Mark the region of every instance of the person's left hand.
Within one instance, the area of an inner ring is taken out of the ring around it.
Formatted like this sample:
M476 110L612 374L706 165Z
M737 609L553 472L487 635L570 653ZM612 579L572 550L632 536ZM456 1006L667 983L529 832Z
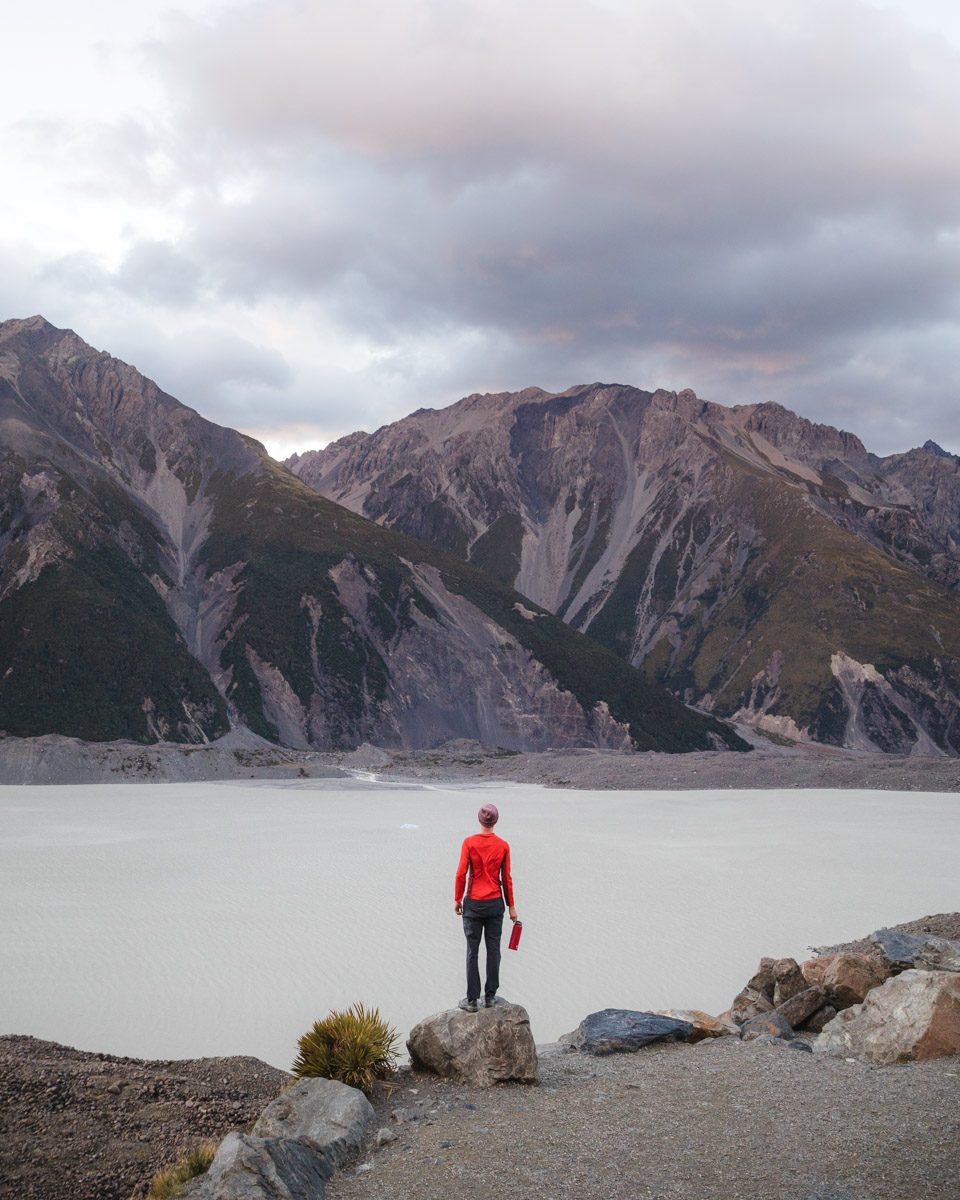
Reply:
M513 906L509 906L509 917L512 922L516 923L518 922L517 909Z
M455 913L458 915L462 915L462 902L455 902Z

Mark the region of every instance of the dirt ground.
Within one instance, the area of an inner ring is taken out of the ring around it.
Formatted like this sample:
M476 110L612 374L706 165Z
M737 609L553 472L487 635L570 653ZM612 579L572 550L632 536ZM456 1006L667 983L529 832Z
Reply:
M0 1196L7 1200L125 1200L183 1152L208 1138L220 1141L231 1129L249 1127L292 1077L252 1057L239 1057L173 1061L147 1061L86 1052L29 1037L0 1035Z

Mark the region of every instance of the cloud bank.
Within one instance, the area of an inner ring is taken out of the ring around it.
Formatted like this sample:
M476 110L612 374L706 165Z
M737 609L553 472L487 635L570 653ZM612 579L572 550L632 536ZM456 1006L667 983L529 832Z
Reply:
M221 391L251 428L260 396L282 424L334 435L478 390L568 386L593 379L681 388L727 404L775 399L811 417L851 428L879 453L933 439L958 452L957 387L960 56L947 40L856 0L693 0L683 5L552 0L355 0L351 3L256 0L195 20L180 17L143 51L167 101L164 112L125 129L94 169L176 215L168 234L133 232L109 268L64 256L48 270L58 288L125 299L149 313L235 314L235 327L213 338L207 357L180 338L187 389ZM231 367L230 338L245 342Z

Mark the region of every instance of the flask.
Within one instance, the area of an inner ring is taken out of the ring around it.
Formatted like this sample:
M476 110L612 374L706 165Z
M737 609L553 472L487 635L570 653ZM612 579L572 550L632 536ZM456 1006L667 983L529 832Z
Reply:
M508 948L512 950L517 950L519 945L522 929L522 922L518 921L514 923L509 942Z

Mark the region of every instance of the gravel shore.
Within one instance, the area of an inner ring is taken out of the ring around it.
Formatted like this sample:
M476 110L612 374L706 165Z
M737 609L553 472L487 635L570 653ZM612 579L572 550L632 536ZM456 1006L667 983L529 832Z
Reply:
M541 1059L541 1087L502 1086L491 1090L469 1089L413 1074L379 1109L381 1124L399 1134L397 1140L368 1153L359 1173L336 1175L327 1189L330 1200L473 1200L479 1198L557 1200L861 1200L956 1200L960 1193L960 1062L955 1058L881 1069L784 1047L723 1039L713 1042L651 1046L636 1054L594 1058L571 1054ZM397 1108L419 1112L419 1119L398 1124L389 1116Z
M470 1089L411 1072L394 1093L378 1098L378 1125L399 1135L378 1149L374 1135L358 1172L336 1176L328 1189L330 1200L476 1200L476 1196L585 1200L946 1200L960 1198L960 1058L885 1067L823 1056L794 1048L725 1038L696 1044L654 1045L635 1054L593 1058L548 1047L541 1059L541 1086ZM960 912L933 914L892 928L960 940ZM819 951L873 951L868 937ZM413 1120L394 1121L396 1111Z
M889 927L896 931L914 934L926 934L951 940L960 941L960 912L934 914ZM816 948L816 955L821 956L840 952L876 954L876 948L868 936L835 945Z
M363 1156L328 1184L329 1200L475 1200L479 1197L600 1200L958 1200L960 1189L960 1057L881 1068L795 1049L727 1038L711 1042L651 1046L635 1054L593 1058L542 1046L540 1087L468 1088L404 1069L375 1096L377 1115ZM247 1129L292 1077L249 1056L156 1062L86 1052L28 1037L0 1035L0 1196L5 1200L126 1200L183 1150L236 1129ZM929 915L893 928L960 939L960 912ZM861 938L819 952L873 948ZM376 1149L380 1128L397 1136Z
M393 750L364 745L355 751L323 753L261 745L252 748L233 744L234 734L205 747L164 744L149 747L128 743L88 743L52 735L35 739L0 738L0 784L161 783L251 779L278 780L371 778L400 782L462 783L509 782L591 790L634 789L648 790L818 788L954 792L960 790L960 759L876 754L818 745L778 744L743 726L737 732L757 746L752 752L624 753L609 750L563 749L523 754L460 738L430 750Z
M759 748L749 753L695 752L679 755L655 753L626 754L609 751L567 749L531 754L509 754L475 742L449 743L438 751L385 751L369 747L340 757L336 765L348 770L364 769L384 780L423 780L453 783L503 781L588 790L634 789L648 790L820 788L960 792L960 759L869 754L822 747L784 748Z

